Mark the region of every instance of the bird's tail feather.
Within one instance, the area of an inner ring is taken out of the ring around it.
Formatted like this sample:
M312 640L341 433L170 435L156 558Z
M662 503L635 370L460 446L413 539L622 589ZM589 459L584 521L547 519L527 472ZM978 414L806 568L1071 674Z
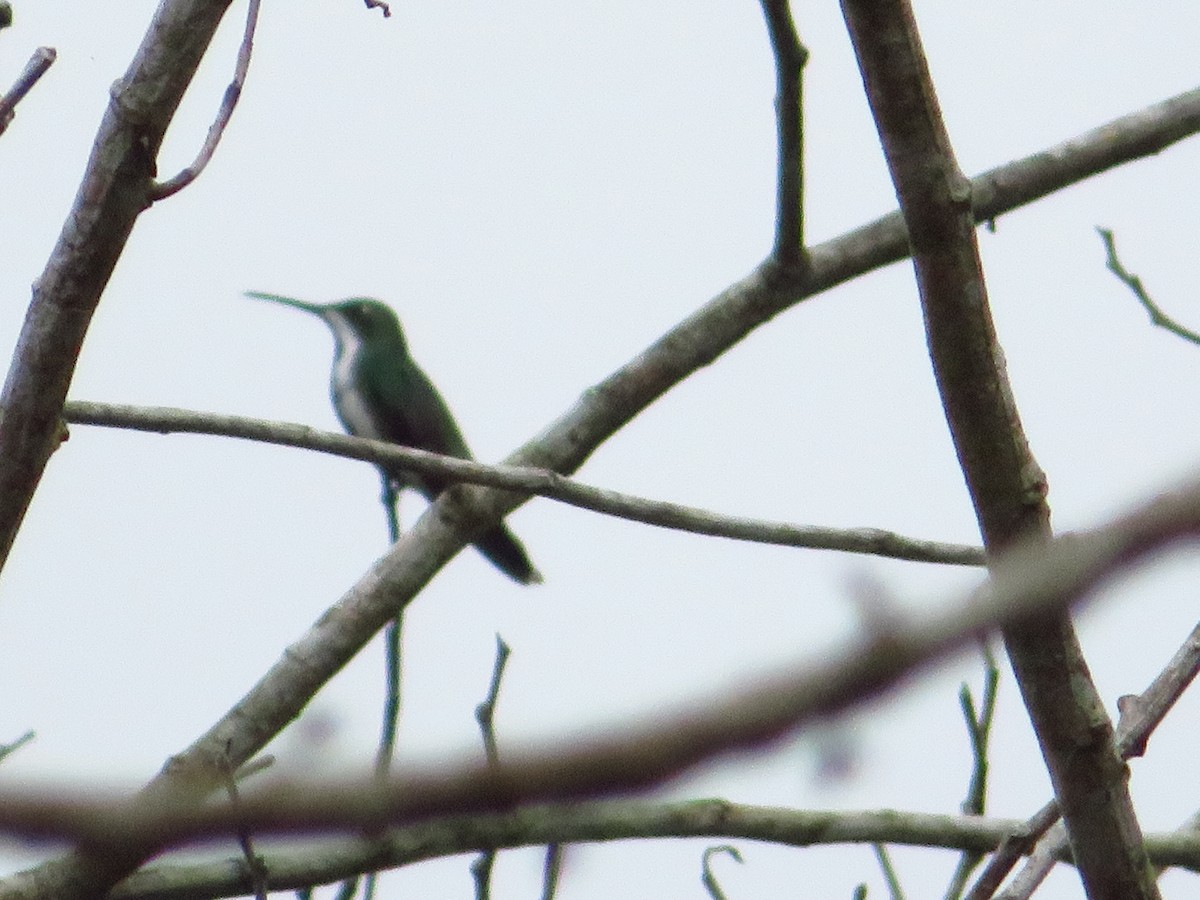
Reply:
M507 527L501 525L481 536L475 543L476 548L499 569L511 578L521 584L534 584L543 582L542 575L532 564L523 546Z

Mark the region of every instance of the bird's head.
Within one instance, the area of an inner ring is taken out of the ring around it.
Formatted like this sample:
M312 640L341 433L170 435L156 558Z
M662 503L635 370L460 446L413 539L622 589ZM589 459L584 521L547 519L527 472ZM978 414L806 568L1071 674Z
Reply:
M254 291L249 291L245 296L277 303L309 312L322 318L339 337L345 329L364 342L376 340L398 340L404 346L403 331L396 313L387 305L375 299L363 297L350 298L329 304L315 304L284 296Z

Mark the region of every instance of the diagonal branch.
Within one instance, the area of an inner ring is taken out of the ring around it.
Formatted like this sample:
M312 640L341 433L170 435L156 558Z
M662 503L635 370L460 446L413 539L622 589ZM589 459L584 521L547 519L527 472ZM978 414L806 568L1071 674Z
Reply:
M49 456L58 445L61 409L95 308L139 215L150 204L156 156L167 127L210 42L230 0L162 0L126 75L115 84L78 193L41 277L35 282L32 298L0 398L0 569L4 564Z
M1116 278L1126 285L1149 315L1152 324L1161 327L1194 344L1200 344L1200 334L1188 328L1166 313L1152 298L1139 277L1126 269L1117 253L1114 233L1110 230L1098 226L1097 230L1105 246L1106 252L1106 266Z
M1150 736L1200 671L1200 625L1197 625L1164 668L1140 696L1128 695L1120 700L1121 714L1116 733L1116 744L1122 760L1143 755ZM989 900L1021 855L1027 854L1035 843L1039 843L1036 853L1009 890L1010 894L1037 887L1055 861L1062 856L1067 845L1064 836L1056 831L1039 841L1059 818L1058 803L1052 800L1032 817L999 847L968 896L968 900Z
M907 0L843 0L843 8L867 93L909 233L930 352L946 416L987 549L992 555L1020 539L1048 540L1050 533L1045 477L1031 453L1023 431L991 317L975 235L970 182L960 173L942 119L913 16ZM1006 647L1060 804L1081 878L1090 900L1153 900L1158 897L1127 784L1127 773L1114 744L1113 729L1088 670L1066 610L1010 625L1004 632Z
M22 73L9 91L0 98L0 134L3 134L15 115L15 107L28 93L40 78L46 73L57 58L56 49L48 47L39 47L33 54L27 63Z

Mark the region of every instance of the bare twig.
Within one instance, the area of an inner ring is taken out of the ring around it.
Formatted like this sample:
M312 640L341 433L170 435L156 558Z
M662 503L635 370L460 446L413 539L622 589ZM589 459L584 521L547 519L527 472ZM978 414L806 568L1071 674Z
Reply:
M247 15L242 41L239 47L233 79L226 89L216 117L194 161L170 179L153 183L148 191L151 202L162 200L176 193L193 182L205 168L213 156L236 107L244 86L252 53L254 36L258 19L261 0L249 0Z
M803 71L809 52L800 42L790 10L790 0L761 0L775 61L777 81L776 110L778 158L776 229L773 257L778 264L786 268L804 265L803 100Z
M1186 327L1164 312L1149 295L1139 277L1129 272L1120 261L1116 250L1114 233L1108 229L1097 227L1097 231L1101 237L1106 249L1106 267L1123 283L1127 286L1145 309L1154 325L1161 327L1194 344L1200 344L1200 334Z
M890 900L904 900L905 896L893 863L884 843L875 842L872 847L888 888Z
M475 717L479 726L484 747L486 760L491 767L499 764L498 742L496 737L494 717L504 671L512 650L498 633L496 639L496 654L487 697L476 707ZM490 896L491 877L496 857L495 849L489 849L482 852L471 865L471 872L475 885L476 900L487 900Z
M973 765L967 793L961 808L965 815L984 815L986 807L986 795L989 764L988 755L991 728L994 717L1000 674L994 655L985 640L981 645L984 662L984 682L980 706L978 713L968 684L963 683L960 693L960 702L972 749ZM982 860L982 853L964 853L960 858L945 895L946 900L958 900L965 889L970 874Z
M479 726L487 760L492 765L499 764L499 757L494 718L504 672L512 650L498 633L496 639L496 653L493 670L486 698L476 707L475 716Z
M14 741L5 745L0 745L0 762L36 738L35 731L29 730Z
M932 362L950 430L987 549L996 552L1018 540L1049 540L1050 532L1046 479L1028 446L991 316L977 245L971 183L961 174L940 110L909 0L843 0L842 4L870 104L907 226ZM1123 766L1112 742L1112 728L1065 609L1045 618L1014 623L1004 631L1005 644L1065 819L1078 870L1090 900L1157 900L1159 894L1149 866Z
M1116 746L1123 760L1143 755L1150 736L1200 671L1200 625L1197 625L1149 687L1140 696L1128 695L1119 701L1121 715L1117 727ZM1000 883L1021 856L1037 841L1037 845L1025 867L1001 896L1007 900L1023 900L1033 893L1066 850L1066 835L1061 828L1051 830L1059 816L1058 804L1052 800L1034 816L1020 834L994 856L969 895L969 900L986 900L993 895Z
M255 852L251 835L248 829L238 826L236 830L236 835L253 889L256 900L267 900L267 872L264 862ZM237 816L240 805L240 796L237 784L237 777L232 766L226 766L226 791L229 798L231 811Z
M652 525L701 534L776 545L857 552L908 560L961 565L983 565L983 550L971 546L921 540L874 528L842 529L774 523L727 516L696 508L643 498L589 486L550 471L526 467L494 466L376 441L313 429L306 426L167 408L138 407L70 401L62 413L68 422L164 433L173 432L218 435L302 448L383 465L400 466L441 478L522 491L560 501L586 509Z
M490 894L491 876L496 854L494 850L488 849L478 854L469 867L475 891L474 895L477 900L489 900Z
M720 845L706 848L702 855L702 863L701 882L712 900L727 900L726 896L720 887L711 866L712 857L719 853L728 855L740 864L745 862L739 850L734 845Z
M543 880L541 900L554 900L559 885L565 848L561 841L564 835L556 834L551 842L546 845L543 863Z
M380 738L376 753L375 771L380 778L389 774L395 753L402 700L402 654L404 613L402 609L384 630L385 690ZM389 546L400 538L399 494L392 478L381 470L381 503L384 509L388 532ZM363 882L363 900L374 900L378 883L378 871L367 872ZM344 880L338 889L338 900L351 900L358 890L358 877Z
M376 757L376 772L382 776L389 772L395 751L402 698L402 665L403 611L401 610L385 630L385 696L380 739ZM392 478L382 472L381 502L384 507L388 530L389 545L393 545L400 539L399 496Z
M15 107L26 95L56 60L56 52L54 48L40 46L33 54L11 89L0 98L0 134L3 134L15 116Z
M1058 803L1052 800L1005 838L992 856L967 896L967 900L990 900L1013 867L1059 819Z

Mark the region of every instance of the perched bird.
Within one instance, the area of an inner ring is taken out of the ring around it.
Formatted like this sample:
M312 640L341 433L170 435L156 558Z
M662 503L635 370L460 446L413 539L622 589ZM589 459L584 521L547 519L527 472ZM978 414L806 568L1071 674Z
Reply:
M437 389L410 356L398 317L390 307L372 298L352 298L323 306L268 293L247 292L248 297L284 304L319 316L332 330L336 344L331 381L332 402L344 427L350 434L466 459L473 458L451 413ZM530 561L521 543L502 523L476 540L475 545L499 570L521 584L540 583L543 578ZM444 480L401 469L388 469L383 473L397 489L414 488L431 502L450 484Z

